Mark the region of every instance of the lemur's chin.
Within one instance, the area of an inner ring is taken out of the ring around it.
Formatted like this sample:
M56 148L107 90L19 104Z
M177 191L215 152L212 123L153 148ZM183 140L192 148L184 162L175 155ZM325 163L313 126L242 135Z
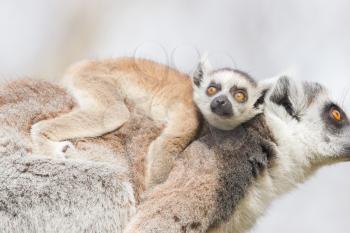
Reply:
M213 109L212 112L214 114L215 118L219 119L218 120L222 119L226 120L232 117L234 117L233 111L227 110L226 111L221 109Z
M344 162L349 162L350 160L350 154L347 154L344 158Z
M334 163L349 162L350 160L350 153L346 153L348 154L343 154L335 159L334 158Z
M342 158L343 157L345 161L350 161L350 146L348 146L344 148L344 153L342 154Z
M234 114L227 113L223 113L225 114L218 115L218 117L226 120L234 116L232 115Z

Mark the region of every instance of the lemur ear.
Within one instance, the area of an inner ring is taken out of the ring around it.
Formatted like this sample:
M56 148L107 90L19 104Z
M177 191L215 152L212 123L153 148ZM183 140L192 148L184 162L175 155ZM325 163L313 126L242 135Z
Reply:
M296 108L299 97L304 94L298 89L300 89L298 83L293 79L287 76L282 76L277 79L272 89L272 92L270 96L270 101L285 108L286 112L291 116L296 119L299 120L298 114Z
M261 106L265 103L265 99L267 95L267 94L273 87L277 80L278 79L266 79L268 80L263 80L258 82L257 92L256 101L254 104L254 108L256 109L260 109Z
M206 54L205 56L202 57L201 60L197 66L197 67L192 76L192 80L195 85L199 87L204 78L208 72L212 69L208 58Z
M267 93L269 90L269 88L265 88L266 87L262 88L258 88L260 89L258 95L258 97L255 103L254 102L254 107L255 109L259 109L265 102L265 98Z

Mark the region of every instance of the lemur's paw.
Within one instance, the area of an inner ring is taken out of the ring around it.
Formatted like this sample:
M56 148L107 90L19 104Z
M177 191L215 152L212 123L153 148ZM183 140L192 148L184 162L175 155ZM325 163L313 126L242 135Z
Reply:
M68 157L67 155L70 151L75 149L74 145L70 142L68 141L56 142L48 140L44 140L46 142L40 141L40 143L34 143L33 148L33 154L49 158L56 159L67 159Z
M65 159L66 157L66 152L70 149L74 148L74 146L71 142L67 141L54 141L49 138L46 133L43 132L42 124L34 124L31 131L31 136L33 144L33 154L46 157L48 158Z
M53 134L50 133L50 125L46 123L48 122L42 121L33 125L31 129L31 136L33 144L33 154L34 154L50 158L63 159L67 158L66 153L69 150L74 148L74 146L71 142L67 141L56 141Z
M63 159L67 159L67 153L70 149L71 150L75 149L74 145L69 141L62 141L60 142L54 142L55 144L53 150L54 148L54 153L56 157Z

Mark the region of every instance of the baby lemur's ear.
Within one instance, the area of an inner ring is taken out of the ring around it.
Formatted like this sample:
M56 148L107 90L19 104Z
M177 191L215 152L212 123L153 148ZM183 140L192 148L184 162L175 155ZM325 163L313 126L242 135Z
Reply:
M274 82L269 80L267 81L260 81L258 84L258 92L257 99L254 105L255 110L256 109L260 109L263 106L265 102L265 98L268 91L273 87L274 83Z
M212 69L208 58L206 55L202 57L199 63L192 76L192 80L194 84L198 87L200 86L202 81L203 81L205 77L211 70Z

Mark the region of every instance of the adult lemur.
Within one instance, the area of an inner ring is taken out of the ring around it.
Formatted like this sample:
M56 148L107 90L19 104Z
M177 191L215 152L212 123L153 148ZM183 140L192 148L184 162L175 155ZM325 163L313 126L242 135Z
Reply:
M228 159L223 161L209 153L204 141L198 141L191 145L173 170L168 181L150 193L129 225L129 232L243 232L250 228L274 198L286 192L307 178L320 166L350 159L350 129L348 120L345 114L332 100L325 89L318 84L296 82L288 78L281 78L266 95L264 114L238 128L235 134L230 136L237 140L228 149L237 151ZM116 224L121 230L130 218L118 218L137 207L134 200L138 190L119 190L118 195L121 203L128 202L125 206L118 205L112 215L117 216L118 222L110 220L101 223L100 218L107 215L104 211L97 216L90 204L96 207L107 202L92 202L88 197L95 194L88 188L91 183L82 182L77 186L75 177L64 177L60 180L55 176L41 174L52 174L49 169L44 173L37 169L38 175L43 182L39 190L35 183L30 183L26 171L30 175L33 171L23 162L21 166L19 161L13 164L13 169L2 165L13 177L6 188L2 190L6 211L15 210L19 210L19 215L8 212L8 226L15 222L22 225L21 216L34 220L23 226L35 226L36 231L51 229L66 229L78 222L87 222L86 229L90 230L92 226L101 231L108 229L116 230ZM12 86L0 95L2 110L2 125L10 124L14 128L23 129L22 139L26 137L31 123L69 111L72 105L71 98L58 88L51 85L20 82ZM139 139L125 142L125 135L121 134L119 143L128 150L131 142L134 149L130 151L130 157L144 152L139 147L146 148L148 141L141 145L145 139ZM62 184L67 182L67 178L71 181L67 183L67 188L53 193L49 180ZM61 228L63 222L59 221L49 229L48 219L58 215L65 219L65 228ZM18 196L18 201L9 201L13 193L29 189L33 191ZM73 204L69 198L65 206L55 199L66 196L77 197ZM113 182L123 184L133 177L121 178L113 177ZM32 209L42 208L44 221L39 215L33 217ZM122 166L131 172L139 172L143 176L142 170L127 166ZM105 139L113 148L115 138L107 135ZM264 153L252 154L246 152L250 146L250 151L261 148ZM100 138L92 138L84 144L92 146ZM17 177L23 179L27 189L17 181ZM65 214L76 210L76 218ZM238 184L245 177L252 182ZM80 196L74 192L81 189L86 191ZM232 139L217 137L218 142ZM120 164L125 164L119 156L115 155ZM96 180L102 185L100 178L97 173ZM53 175L63 170L52 170ZM3 145L8 145L7 141L2 138ZM104 189L97 188L102 196ZM2 227L7 225L2 217ZM272 151L267 147L263 145L272 145ZM82 169L79 175L86 177ZM15 144L15 148L25 149ZM267 158L259 163L259 158ZM90 208L79 208L82 206L90 206ZM12 143L17 143L13 137ZM137 134L143 130L136 130ZM110 200L108 194L105 199ZM100 171L93 169L94 173Z
M350 159L350 129L348 119L343 111L333 102L324 88L316 83L300 83L288 78L284 77L279 79L271 90L266 93L264 113L233 131L233 135L221 136L215 131L208 131L217 136L211 145L203 138L190 145L182 155L167 181L150 192L144 203L139 207L139 211L130 223L127 232L230 232L243 233L251 227L273 199L286 192L307 178L319 167L341 161L346 161ZM100 67L96 69L103 74L118 73L120 69L123 74L137 77L139 73L153 77L159 77L157 72L168 72L176 77L173 85L180 85L179 80L183 80L182 94L191 93L192 87L186 76L180 78L181 74L160 65L145 61L137 63L133 61L114 68ZM214 151L222 148L217 148L216 141L222 144L230 156L217 156ZM167 90L163 92L164 96L176 96L171 84ZM93 80L87 69L85 75ZM180 99L180 103L184 103L185 98ZM187 116L185 121L193 119ZM107 88L113 88L105 83ZM132 197L133 193L126 193ZM169 104L170 108L175 105ZM89 67L89 62L85 68Z
M276 81L274 86L266 93L264 113L257 116L248 122L232 131L222 131L214 128L206 135L190 144L178 160L167 181L149 192L144 202L138 207L138 211L129 224L125 233L174 233L191 232L202 233L207 232L214 233L240 233L247 232L261 215L273 199L287 192L311 175L320 167L342 161L350 161L350 126L348 118L344 112L328 95L326 89L317 83L297 82L287 77L281 77ZM209 98L202 98L201 101L210 103ZM200 85L205 82L198 82L195 78L194 83ZM202 89L195 89L195 97L197 92Z

